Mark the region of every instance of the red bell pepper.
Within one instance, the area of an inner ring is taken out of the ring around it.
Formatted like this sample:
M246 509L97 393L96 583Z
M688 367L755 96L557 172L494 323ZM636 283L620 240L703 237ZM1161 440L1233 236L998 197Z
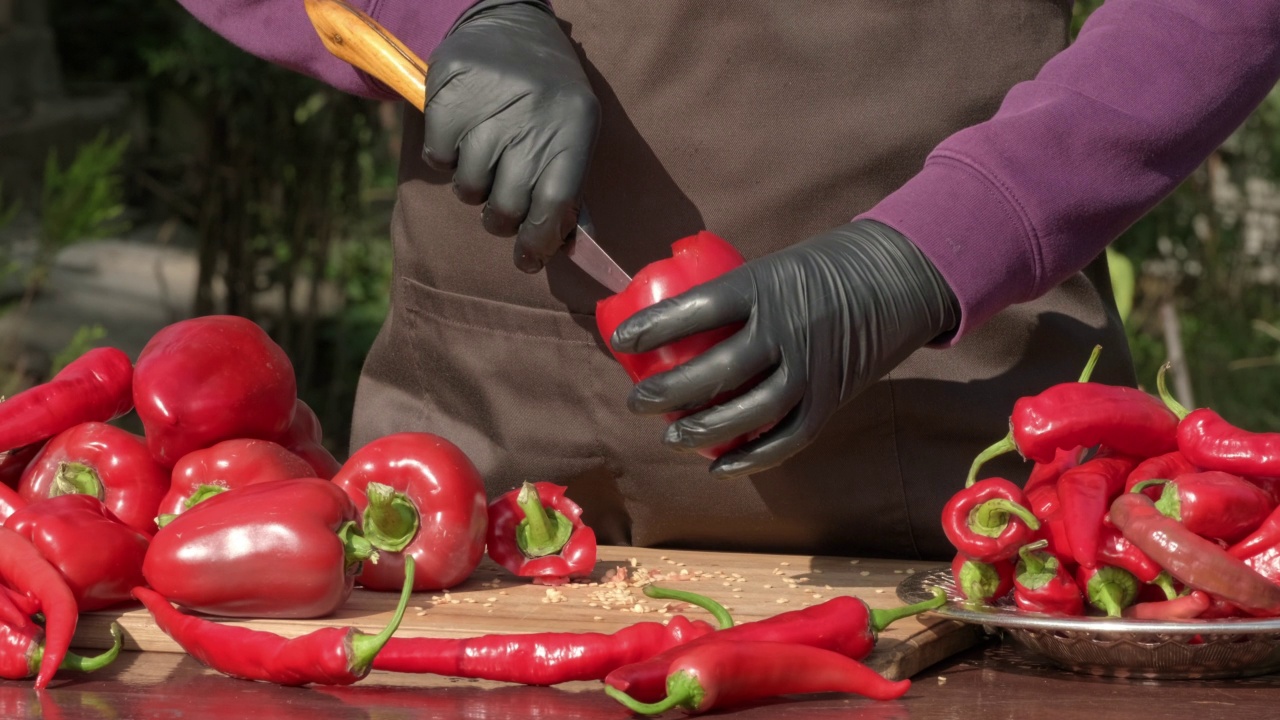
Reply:
M596 309L597 327L606 345L634 383L659 373L669 371L693 358L736 333L742 325L727 326L689 336L648 352L631 354L614 351L609 341L617 327L637 312L661 301L675 296L744 264L745 260L730 243L706 230L677 241L672 245L672 257L649 264L639 271L624 290L599 302ZM699 450L700 454L713 459L748 441L764 429L715 447ZM668 413L665 417L671 422L698 410ZM723 396L713 400L713 404L722 401ZM732 392L740 392L747 388L735 388Z
M1125 480L1138 461L1125 457L1097 456L1064 473L1058 483L1058 492L1068 539L1071 545L1073 558L1077 564L1092 568L1097 562L1103 526L1111 500L1122 493Z
M102 502L89 495L69 494L36 501L6 520L4 526L27 538L47 561L59 570L75 597L78 609L82 612L105 608L130 601L132 588L144 583L142 568L149 544L149 537L119 521Z
M378 562L366 565L358 580L364 587L377 590L398 590L403 583L404 557L412 556L416 565L415 591L449 588L467 579L483 557L488 518L483 480L471 460L455 445L441 437L426 433L405 432L382 437L355 451L332 481L349 496L357 511L365 538L378 553Z
M133 408L132 387L134 369L129 357L118 349L108 347L90 350L69 364L47 382L19 393L0 404L0 452L15 450L47 439L77 425L88 422L105 422L124 415Z
M991 604L1007 596L1013 590L1015 570L1015 564L1008 559L991 562L980 561L958 552L952 563L952 576L957 593L970 604L981 605Z
M171 468L186 454L231 438L275 439L286 433L293 421L296 403L296 379L287 354L254 322L237 316L207 316L181 321L159 331L151 338L137 359L134 382L134 399L150 450L158 463Z
M343 490L330 481L308 478L249 485L212 496L183 513L156 533L142 567L147 583L168 600L194 611L232 617L309 618L326 616L340 608L348 598L362 562L375 553L357 529L357 511Z
M1077 570L1077 584L1082 589L1090 605L1104 612L1110 617L1122 617L1124 609L1134 604L1137 599L1140 585L1135 577L1127 571L1113 566L1099 565L1091 567L1080 566Z
M174 466L168 490L159 503L160 524L167 524L172 518L207 498L232 488L279 480L315 477L313 469L306 461L274 442L252 439L236 439L221 442L208 448L187 454Z
M325 479L332 479L341 468L341 463L324 447L322 426L317 415L300 397L296 402L293 421L284 435L277 439L278 443L307 462L313 469L313 476Z
M0 484L13 488L17 488L23 473L32 460L37 456L47 441L41 441L22 447L0 453Z
M595 532L581 521L582 508L565 497L565 487L548 482L526 483L520 488L497 497L489 506L489 527L486 546L490 558L518 576L531 578L535 584L558 585L570 579L590 576L598 556Z
M1168 517L1179 521L1190 530L1203 537L1232 543L1242 539L1259 527L1275 507L1265 492L1255 485L1237 476L1219 471L1206 471L1181 475L1171 480L1154 479L1141 482L1133 487L1140 491L1148 486L1164 486L1155 506Z
M1078 585L1062 562L1050 553L1042 551L1048 544L1048 540L1040 540L1019 548L1020 558L1016 566L1013 590L1013 598L1016 605L1024 611L1052 614L1079 615L1083 613L1083 596Z
M1011 482L1002 478L987 478L957 492L947 501L942 513L943 530L948 539L958 551L975 560L990 562L1012 558L1018 554L1018 548L1030 541L1034 532L1040 529L1039 520L1025 507L1026 501L1021 489Z
M1191 464L1182 453L1177 450L1144 460L1137 465L1126 478L1124 492L1132 492L1135 486L1148 480L1173 478L1183 474L1198 472L1198 468ZM1161 491L1160 487L1145 486L1141 491L1154 501L1158 499Z
M149 536L155 532L155 519L160 502L169 488L170 480L168 471L151 457L144 439L116 426L95 422L82 424L65 431L52 439L29 465L19 485L19 492L28 503L55 496L76 493L88 495L102 501L115 517L128 526Z

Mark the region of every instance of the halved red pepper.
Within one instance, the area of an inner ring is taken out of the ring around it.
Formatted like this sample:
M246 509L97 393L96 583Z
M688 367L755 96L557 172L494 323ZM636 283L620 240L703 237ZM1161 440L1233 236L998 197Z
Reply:
M942 526L948 539L958 551L973 559L985 562L993 562L1015 557L1020 547L1030 541L1034 532L1040 529L1040 523L1026 506L1026 499L1018 486L1002 478L986 478L953 494L944 507L942 514Z
M286 353L255 323L239 316L205 316L177 322L158 331L141 351L135 368L133 396L151 453L159 463L171 469L185 454L229 439L252 438L273 440L283 435L293 422L297 396L294 370Z
M672 246L672 258L654 262L641 269L623 291L598 302L596 310L597 327L606 345L634 383L656 374L670 370L688 361L736 333L742 325L726 326L687 337L649 352L630 354L614 351L609 341L617 327L638 311L684 292L744 264L745 260L731 244L710 232L703 231L676 241ZM715 458L751 439L757 432L699 452L706 457ZM673 421L697 411L693 410L666 414L667 420ZM735 388L732 392L740 392L748 388Z
M1024 611L1052 614L1082 615L1084 601L1080 588L1063 563L1051 553L1042 551L1048 546L1048 540L1040 540L1019 548L1019 558L1014 575L1013 598L1016 605Z
M143 438L120 428L100 422L92 422L75 426L52 438L28 467L19 485L19 492L28 503L55 496L76 493L89 495L103 502L115 517L135 530L149 536L156 531L155 519L160 502L170 486L169 472L153 459Z
M294 418L287 431L276 441L289 451L305 460L313 469L313 476L325 479L332 479L341 468L341 463L323 446L323 432L319 417L300 397L296 402Z
M119 521L101 501L89 495L69 494L36 501L7 519L3 526L27 538L47 561L60 572L74 596L81 612L102 609L130 601L132 588L144 583L142 569L150 537Z
M571 579L590 576L598 556L595 532L581 521L582 508L565 497L566 487L547 482L526 483L519 489L503 494L490 503L487 551L491 559L518 576L531 578L535 584L560 585Z
M958 553L952 561L952 576L957 593L971 604L986 605L991 604L1007 596L1013 588L1016 567L1012 561L1006 559L993 562L985 562L974 559L962 553Z
M167 599L190 610L231 617L284 618L324 617L340 608L350 595L362 562L375 554L356 526L357 511L343 490L328 480L306 478L251 485L217 494L187 510L157 532L144 561L143 572L148 585Z
M456 445L441 437L428 433L406 432L384 436L355 451L332 481L347 494L357 509L364 537L378 553L378 562L366 565L357 580L366 588L391 591L399 589L404 582L404 557L412 556L416 564L415 591L449 588L465 580L482 560L488 519L483 479L470 459Z
M1124 481L1138 462L1130 457L1097 456L1063 473L1058 483L1058 492L1068 539L1071 545L1073 559L1081 566L1092 567L1097 563L1104 522L1112 499L1122 493Z
M312 465L275 442L253 439L235 439L221 442L205 449L189 453L174 466L168 490L159 503L160 524L167 524L172 518L207 498L232 488L279 480L315 477Z
M1156 505L1157 509L1169 517L1179 521L1190 530L1203 537L1232 543L1242 539L1259 527L1275 507L1266 493L1257 486L1237 476L1222 471L1206 471L1180 475L1171 480L1155 479L1144 481L1134 486L1134 490L1139 491L1149 486L1164 486Z

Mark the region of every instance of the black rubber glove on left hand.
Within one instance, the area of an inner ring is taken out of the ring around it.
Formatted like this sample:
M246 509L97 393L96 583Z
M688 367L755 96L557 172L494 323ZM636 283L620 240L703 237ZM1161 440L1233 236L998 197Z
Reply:
M516 236L515 263L523 272L538 272L574 229L582 186L599 123L599 104L572 45L546 3L533 0L482 0L465 13L428 59L423 158L437 169L453 169L454 192L465 204L486 204L482 216L485 230L501 237Z
M717 459L710 468L713 476L732 477L776 466L814 440L832 414L919 348L956 328L959 317L958 301L937 270L911 242L889 227L870 221L856 221L759 259L679 295L640 311L619 326L610 343L621 352L645 352L690 334L745 321L742 330L689 362L638 383L628 400L632 410L645 415L706 406L712 399L763 374L765 378L752 389L728 401L683 418L668 427L664 442L679 449L708 448L777 422L759 438Z

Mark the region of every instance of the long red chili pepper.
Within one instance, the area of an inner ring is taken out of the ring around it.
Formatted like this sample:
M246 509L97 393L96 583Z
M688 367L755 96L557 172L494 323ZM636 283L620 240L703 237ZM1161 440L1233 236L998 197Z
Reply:
M1060 560L1048 552L1040 552L1049 544L1047 540L1038 540L1019 549L1020 560L1017 565L1014 582L1013 596L1015 604L1024 611L1054 614L1078 615L1083 613L1083 598L1080 588Z
M35 683L37 689L46 688L67 654L78 620L78 611L74 595L58 570L42 557L33 544L15 531L0 526L0 577L10 588L36 597L45 616L45 648Z
M1256 485L1229 473L1218 471L1206 471L1178 476L1172 480L1155 479L1136 484L1133 489L1140 491L1149 486L1163 486L1162 494L1156 502L1157 509L1176 520L1198 535L1231 543L1243 538L1260 526L1275 507L1266 493Z
M43 633L39 626L28 619L20 625L0 624L0 678L11 680L26 679L36 674L43 661L45 650L41 642ZM113 646L99 655L90 657L81 656L73 653L66 653L58 669L82 672L92 672L107 666L117 658L122 647L123 637L121 626L113 622L109 628L113 641Z
M396 610L387 626L378 635L370 635L349 627L327 627L292 639L267 632L224 625L179 611L158 593L145 587L134 588L133 594L150 612L159 628L173 639L188 653L207 666L229 676L286 685L326 684L343 685L354 683L367 675L376 656L399 626L411 595L413 575L413 559L408 557L404 565L405 581Z
M989 563L1017 556L1018 548L1030 540L1034 532L1040 528L1039 522L1029 509L1025 508L1026 500L1021 490L1013 483L1002 478L986 478L953 494L944 507L942 514L943 529L948 539L958 551L976 560Z
M1101 456L1092 459L1064 473L1058 483L1058 493L1063 515L1067 537L1071 546L1073 558L1077 564L1091 568L1097 563L1103 524L1111 500L1122 492L1125 479L1137 463L1134 459L1123 457Z
M1040 522L1041 527L1032 537L1032 541L1048 540L1048 551L1061 560L1074 565L1074 559L1067 533L1056 484L1039 484L1026 493L1028 506Z
M1209 609L1211 602L1210 596L1202 591L1196 590L1184 595L1162 601L1147 602L1137 603L1123 610L1123 617L1132 619L1145 620L1177 620L1198 618Z
M1244 477L1280 478L1280 433L1259 433L1247 431L1228 422L1216 412L1207 408L1188 410L1172 397L1164 381L1165 372L1170 366L1167 362L1157 374L1157 389L1166 406L1180 419L1176 435L1178 450L1184 454L1190 462L1202 469L1223 471Z
M129 412L133 408L132 391L133 365L125 353L115 348L105 347L90 350L69 364L47 382L19 393L0 404L0 452L14 450L45 440L77 425L87 422L106 422Z
M1145 481L1156 479L1176 477L1180 475L1200 471L1181 452L1177 450L1144 460L1136 466L1125 481L1124 491L1129 492L1133 491L1134 486ZM1161 489L1147 486L1141 491L1153 500L1158 500Z
M621 667L605 676L605 684L622 691L641 702L654 702L663 698L666 679L675 659L683 649L710 642L760 642L801 644L826 649L856 660L864 658L873 650L879 632L896 620L937 608L947 601L940 589L933 599L912 605L888 609L870 609L863 600L849 596L840 596L817 605L722 630L668 650L648 660Z
M1126 537L1179 581L1192 588L1202 590L1227 601L1255 615L1280 615L1280 586L1273 584L1214 542L1196 535L1178 522L1160 513L1151 500L1141 493L1123 493L1113 501L1110 510L1110 519Z

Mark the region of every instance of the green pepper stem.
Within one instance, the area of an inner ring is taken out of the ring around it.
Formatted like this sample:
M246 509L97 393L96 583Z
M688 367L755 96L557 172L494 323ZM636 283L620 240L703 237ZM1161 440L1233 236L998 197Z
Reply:
M547 516L547 511L541 503L536 487L532 483L524 482L516 498L518 505L524 514L528 526L527 531L527 537L531 545L541 545L550 542L553 534L550 522Z
M1160 397L1168 409L1174 413L1180 420L1186 417L1191 412L1176 400L1168 389L1165 381L1165 377L1167 370L1172 367L1170 362L1165 362L1160 368L1157 374L1157 389Z
M1043 539L1021 546L1018 552L1024 566L1025 573L1037 575L1045 572L1046 567L1046 563L1036 551L1046 548L1048 545L1048 539Z
M1161 495L1154 504L1157 510L1162 514L1170 518L1181 522L1181 497L1179 488L1176 482L1171 482L1165 484Z
M86 494L101 500L105 498L103 486L97 473L92 467L81 463L71 462L62 462L58 466L49 496L53 497L70 494Z
M59 666L59 670L66 670L82 672L93 672L107 666L117 659L123 645L123 634L121 626L113 621L110 626L110 631L113 641L112 647L99 655L87 657L68 652ZM43 645L38 645L33 651L29 661L32 674L36 673L43 657Z
M350 667L353 673L362 677L369 671L375 658L399 627L406 611L413 589L415 570L415 563L412 556L404 556L404 570L405 578L400 597L393 616L388 624L376 635L370 635L356 631L351 639L351 656Z
M179 514L170 513L167 513L156 516L155 520L156 524L158 528L163 528L177 518Z
M1078 380L1078 382L1084 383L1089 381L1097 363L1102 349L1102 345L1095 345L1092 351L1089 359Z
M1168 600L1172 600L1179 596L1179 594L1174 586L1173 579L1171 575L1166 571L1162 571L1149 583L1155 585L1161 589L1165 594Z
M364 513L362 526L364 535L375 549L391 552L400 552L410 544L420 529L420 513L415 505L406 494L397 491L391 486L371 481L366 488L366 496L368 503Z
M209 484L202 484L196 488L194 492L185 500L183 504L185 509L189 509L209 498L227 491L226 487Z
M1138 493L1147 488L1165 484L1171 481L1165 479L1149 479L1135 484L1130 490L1130 492Z
M525 517L518 525L515 532L517 546L527 557L534 558L552 555L561 552L573 533L573 523L563 514L553 509L549 510L542 505L536 486L532 483L524 482L515 499Z
M985 463L990 460L1016 450L1017 450L1011 430L1006 436L982 451L975 457L968 474L965 487L971 487L976 483L978 472Z
M869 620L868 624L873 633L878 634L895 621L920 614L929 610L937 609L946 603L947 599L945 592L942 588L933 587L934 598L913 604L885 609L868 609Z
M617 688L605 685L605 693L636 713L650 715L657 715L677 707L681 707L690 711L696 711L706 693L698 681L686 672L677 672L667 679L667 695L664 699L654 703L641 703Z
M363 537L354 521L348 521L337 529L337 534L344 547L345 565L348 568L366 560L377 563L377 551L367 538Z
M704 595L686 591L660 587L650 584L643 587L644 594L651 598L662 599L672 599L688 603L704 609L716 618L720 631L734 626L734 620L726 608L716 601Z
M969 519L969 528L977 534L989 537L997 537L1003 533L1010 520L1009 516L1012 515L1022 520L1032 530L1037 530L1041 527L1039 521L1030 510L1015 502L1002 498L995 498L981 503L971 511Z

